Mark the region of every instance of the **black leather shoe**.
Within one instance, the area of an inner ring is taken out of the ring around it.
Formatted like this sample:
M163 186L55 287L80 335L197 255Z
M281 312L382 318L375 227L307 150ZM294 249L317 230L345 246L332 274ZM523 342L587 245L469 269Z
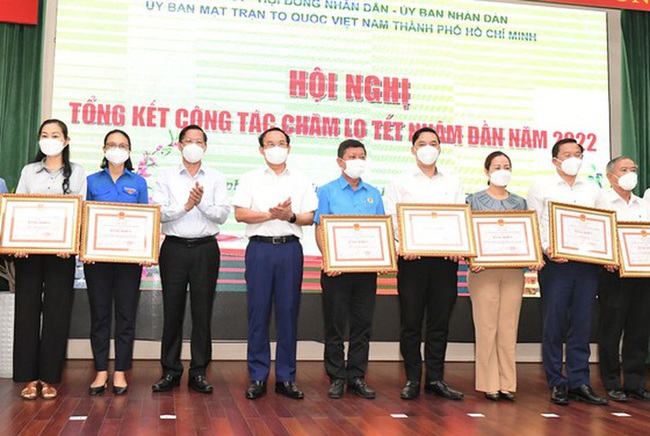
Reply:
M344 388L345 382L341 379L333 379L328 390L328 394L329 398L336 399L341 399L344 393Z
M515 397L513 393L509 392L506 392L500 391L498 393L499 398L508 401L513 402L515 401Z
M275 388L275 392L284 396L294 399L304 399L304 394L299 390L294 382L276 382Z
M89 387L89 388L88 392L90 396L97 396L103 394L107 388L107 384L102 385L97 387Z
M420 382L408 380L404 388L401 390L400 395L401 399L410 400L414 399L418 397L420 393Z
M253 400L261 397L266 394L267 390L267 385L265 381L252 381L246 392L246 398Z
M128 385L126 386L115 386L114 384L113 389L113 393L116 395L122 395L126 393L128 389Z
M487 392L484 394L486 399L496 402L499 401L500 396L499 393L487 393Z
M464 394L451 388L447 383L441 380L431 382L427 382L425 386L425 392L431 394L435 394L444 398L452 400L461 400L464 396Z
M626 402L628 401L628 397L624 391L620 389L614 389L612 390L608 390L606 393L608 398L614 401L619 402Z
M366 399L373 399L377 396L375 390L369 387L366 382L363 378L356 378L348 383L348 390L353 392L359 396Z
M608 401L604 398L597 396L593 390L590 386L585 384L575 388L569 390L569 396L573 399L595 405L607 405Z
M180 382L180 376L174 376L171 374L165 374L161 379L152 386L152 392L166 392L171 390L175 387L179 386Z
M555 386L551 388L551 392L550 401L555 404L564 406L569 404L568 396L567 387L566 385L558 385L560 386Z
M209 382L204 375L196 375L188 378L188 387L200 393L206 394L210 394L213 392L213 388Z
M628 397L632 397L632 398L640 400L650 400L650 392L644 389L640 389L642 390L631 391L629 390L625 391Z

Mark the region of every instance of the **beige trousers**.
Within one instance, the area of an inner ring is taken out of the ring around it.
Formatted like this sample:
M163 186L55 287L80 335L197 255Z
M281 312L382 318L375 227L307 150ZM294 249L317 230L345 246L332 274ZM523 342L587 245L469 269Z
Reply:
M475 330L476 349L475 366L475 387L477 391L494 393L500 390L512 392L516 391L516 373L515 352L517 340L518 325L524 286L524 273L522 269L503 268L501 269L486 269L477 274L469 272L468 277L468 287L471 300Z

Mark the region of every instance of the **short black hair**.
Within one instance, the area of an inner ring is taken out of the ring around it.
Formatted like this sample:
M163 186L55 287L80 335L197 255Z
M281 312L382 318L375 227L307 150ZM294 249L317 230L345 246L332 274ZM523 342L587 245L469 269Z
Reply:
M352 148L361 148L364 150L364 154L367 154L366 151L364 144L357 140L353 139L349 139L340 143L337 153L338 157L342 159L347 149Z
M412 144L415 145L415 143L421 134L428 132L431 133L435 134L437 138L439 143L441 143L440 137L439 136L437 132L433 128L427 127L423 127L419 129L412 135Z
M576 139L572 138L565 138L560 140L555 143L552 149L552 156L553 158L557 158L560 149L563 144L572 143L574 143L578 145L580 149L581 153L584 152L584 147L580 144L578 143Z
M192 130L198 130L202 132L204 140L204 142L208 143L208 139L207 136L205 132L201 127L197 125L191 124L182 129L180 133L179 134L179 141L180 143L183 139L187 131Z
M129 151L133 150L132 149L131 140L128 134L122 130L118 129L115 129L108 132L105 137L103 142L105 146L109 136L115 133L118 133L122 135L127 138L127 140L129 147ZM130 156L124 163L125 168L130 171L133 171L133 166ZM100 168L105 168L109 165L105 156L100 164Z
M282 130L282 129L278 127L274 127L268 129L261 134L258 138L258 140L260 147L264 147L263 143L265 136L269 133L274 131L278 131L282 133L285 137L288 146L290 143L290 138L287 133Z

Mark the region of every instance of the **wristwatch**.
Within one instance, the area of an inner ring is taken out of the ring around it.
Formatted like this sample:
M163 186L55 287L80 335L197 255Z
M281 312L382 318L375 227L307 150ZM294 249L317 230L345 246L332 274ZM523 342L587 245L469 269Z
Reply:
M292 224L296 222L297 218L296 214L294 213L293 212L291 217L288 221L289 223L293 223Z

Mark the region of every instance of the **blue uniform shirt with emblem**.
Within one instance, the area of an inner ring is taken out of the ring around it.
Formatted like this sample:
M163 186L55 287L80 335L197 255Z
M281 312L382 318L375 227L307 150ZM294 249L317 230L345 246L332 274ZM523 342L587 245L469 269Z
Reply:
M382 198L378 189L360 180L356 190L354 190L342 175L340 177L320 187L317 192L319 203L314 218L315 224L320 224L320 215L384 215L385 213Z
M91 201L133 203L148 204L148 192L146 180L141 176L125 169L123 174L114 183L107 167L102 170L87 177L87 195L86 200Z

